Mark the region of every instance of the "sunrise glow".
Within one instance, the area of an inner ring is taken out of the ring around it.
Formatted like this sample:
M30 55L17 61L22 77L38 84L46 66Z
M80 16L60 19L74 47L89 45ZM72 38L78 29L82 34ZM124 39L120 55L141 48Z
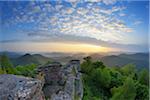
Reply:
M53 52L81 52L88 53L103 52L108 52L113 50L110 48L100 46L88 44L79 44L75 43L77 44L61 43L54 43L48 42L50 43L13 43L13 46L12 43L11 45L6 43L4 44L6 45L2 45L3 48L7 50L8 50L13 47L13 50L11 51L18 51L18 52L22 51L29 52L27 51L35 52L33 51L40 52L48 52L46 51Z

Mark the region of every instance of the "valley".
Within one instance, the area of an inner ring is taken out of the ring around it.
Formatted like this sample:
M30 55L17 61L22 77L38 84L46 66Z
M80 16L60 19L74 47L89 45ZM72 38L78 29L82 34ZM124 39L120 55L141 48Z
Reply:
M135 65L138 69L145 68L147 69L149 65L149 54L147 53L124 53L112 55L111 54L107 55L108 54L92 53L94 54L78 53L74 54L70 53L43 53L39 54L35 53L31 53L31 54L28 53L24 54L26 53L19 54L21 53L6 52L6 53L11 59L12 63L16 66L19 65L34 64L42 65L48 63L46 62L51 62L58 61L62 63L62 64L66 64L68 62L73 59L77 59L83 62L83 58L89 56L91 56L94 61L100 60L101 61L107 66L112 67L116 67L116 66L120 67L125 65L127 64L131 64ZM1 51L0 55L1 55L5 52L2 53ZM48 54L47 56L44 54Z

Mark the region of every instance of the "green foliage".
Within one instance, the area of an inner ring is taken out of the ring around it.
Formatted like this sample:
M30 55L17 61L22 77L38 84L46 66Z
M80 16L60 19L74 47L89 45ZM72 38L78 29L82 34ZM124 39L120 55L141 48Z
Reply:
M2 69L1 67L0 70L0 74L4 74L7 73L3 70Z
M1 62L0 60L1 64L0 62L2 70L8 72L10 69L11 67L12 69L13 65L10 61L8 57L4 54L1 56L1 60L0 58Z
M34 64L32 64L24 66L19 66L13 67L13 65L10 61L8 57L4 54L3 56L2 54L0 61L1 63L0 74L8 74L21 75L31 77L35 77L36 73L35 75L35 71L36 65Z
M92 59L90 56L86 56L88 57L82 58L87 62L91 62L91 58Z
M36 76L36 72L35 71L36 65L35 64L32 64L24 66L10 67L5 67L5 69L0 68L0 74L7 74L5 73L10 74L19 75L31 77L35 77Z
M104 64L103 63L99 61L93 62L91 61L91 57L87 57L83 63L81 64L81 68L82 72L86 73L83 75L84 89L84 96L83 100L99 100L100 98L103 99L105 98L106 99L108 98L103 94L107 91L107 87L108 88L111 81L111 78L110 73L108 68L105 68ZM108 94L110 93L105 93ZM106 89L103 89L104 88Z
M95 70L94 70L92 74L92 77L95 82L99 84L95 84L100 87L108 88L110 83L111 83L111 78L109 70L106 68L103 69L99 68Z
M140 83L148 86L149 84L149 74L148 70L144 69L140 71L138 80L139 80Z
M83 59L86 60L81 64L81 68L82 72L86 73L87 74L91 74L91 73L94 69L101 68L105 68L104 64L102 63L104 62L99 61L93 62L91 61L91 57L89 56Z
M123 84L124 78L122 74L117 70L119 69L114 68L116 69L111 68L110 70L110 74L111 78L110 88L115 87L117 87Z
M15 68L11 67L7 68L7 74L15 74L16 76L17 70Z
M103 62L99 61L95 61L97 62L93 62L92 65L94 69L99 68L105 68L105 64L104 66Z
M135 77L136 69L134 65L132 64L128 64L124 66L121 68L121 70L122 74L126 76L128 76L134 78Z
M18 66L14 69L16 69L16 73L15 74L17 75L21 75L31 77L35 77L36 73L35 72L36 65L34 64L29 64L31 65L22 66Z
M99 90L101 88L96 88L96 86L91 82L93 81L85 80L84 81L84 91L83 100L102 100L100 99L102 95L101 94Z
M135 84L136 90L136 95L135 99L138 100L149 100L149 92L148 88L149 90L148 86L141 84L137 81Z
M86 73L87 74L91 72L92 70L92 68L91 63L92 65L90 58L86 57L88 58L83 58L86 60L81 64L81 68L82 72Z
M129 78L127 78L124 83L123 86L121 86L117 88L112 88L112 92L113 96L112 96L111 100L134 100L136 95L136 90L135 85L133 79Z
M140 72L140 74L136 74L138 73L134 65L130 64L126 65L122 67L114 67L110 68L105 66L102 62L98 61L94 62L92 61L91 57L87 57L83 59L85 60L81 65L81 71L83 72L83 76L82 74L83 79L84 93L83 100L148 100L148 85L149 77L147 69L146 71L145 69Z
M0 74L5 74L5 73L9 74L20 75L31 77L35 77L36 73L35 72L36 65L35 64L32 64L24 66L19 66L12 68L14 67L9 67L7 68L7 72L5 72L5 70L0 69Z

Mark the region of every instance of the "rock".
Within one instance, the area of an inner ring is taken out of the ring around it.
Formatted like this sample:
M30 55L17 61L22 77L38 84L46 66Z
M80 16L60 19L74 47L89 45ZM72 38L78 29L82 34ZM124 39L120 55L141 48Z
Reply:
M51 100L82 100L83 94L83 89L81 77L82 77L80 71L80 61L78 60L72 60L65 66L63 66L59 63L53 63L46 66L41 67L38 69L39 75L44 75L45 84L44 85L43 90L46 98L50 99Z
M70 96L70 95L63 91L59 91L59 93L57 94L53 94L51 98L53 100L72 100Z
M0 100L45 100L42 90L42 82L40 80L31 78L28 78L20 76L5 74L1 75L0 76Z

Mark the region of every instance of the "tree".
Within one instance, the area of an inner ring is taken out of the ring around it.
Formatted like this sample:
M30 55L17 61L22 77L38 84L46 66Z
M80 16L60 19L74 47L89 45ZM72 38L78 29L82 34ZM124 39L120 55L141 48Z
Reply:
M135 84L136 90L136 95L135 100L149 100L149 90L148 86L141 84L137 81Z
M88 57L82 58L87 62L91 62L92 57L90 56L86 56Z
M97 69L98 68L105 68L105 64L104 66L103 62L99 61L92 62L92 58L89 56L87 57L86 58L85 56L84 61L81 65L81 71L87 74L91 74L93 70Z
M140 83L148 86L149 84L149 74L148 70L144 69L140 71L138 80L139 80Z
M117 87L123 84L124 79L120 72L115 69L111 68L110 70L111 80L110 88L115 87Z
M115 88L115 87L111 89L112 95L113 95L111 99L112 100L135 100L136 92L135 84L134 83L133 79L128 77L125 81L125 83L123 84L124 85L117 88Z
M81 71L87 74L90 74L92 70L92 65L91 67L92 63L91 58L90 56L87 57L86 58L85 56L84 61L81 65Z
M10 61L8 57L4 54L1 56L1 62L0 60L1 64L2 70L7 72L9 68L12 68L13 66L13 65Z
M2 70L2 68L0 68L0 74L5 74L5 71Z
M121 71L124 76L128 76L134 78L136 73L136 67L132 64L128 64L126 65L121 68Z
M103 62L99 61L95 61L97 62L93 62L92 65L94 69L99 68L105 68L105 64L104 66Z
M92 78L95 82L97 86L101 87L108 88L110 83L111 83L111 78L109 70L106 68L103 69L99 68L95 70L92 75Z
M36 72L35 71L36 65L34 64L29 64L31 65L21 66L17 66L15 69L17 70L17 74L20 75L31 77L35 77Z

